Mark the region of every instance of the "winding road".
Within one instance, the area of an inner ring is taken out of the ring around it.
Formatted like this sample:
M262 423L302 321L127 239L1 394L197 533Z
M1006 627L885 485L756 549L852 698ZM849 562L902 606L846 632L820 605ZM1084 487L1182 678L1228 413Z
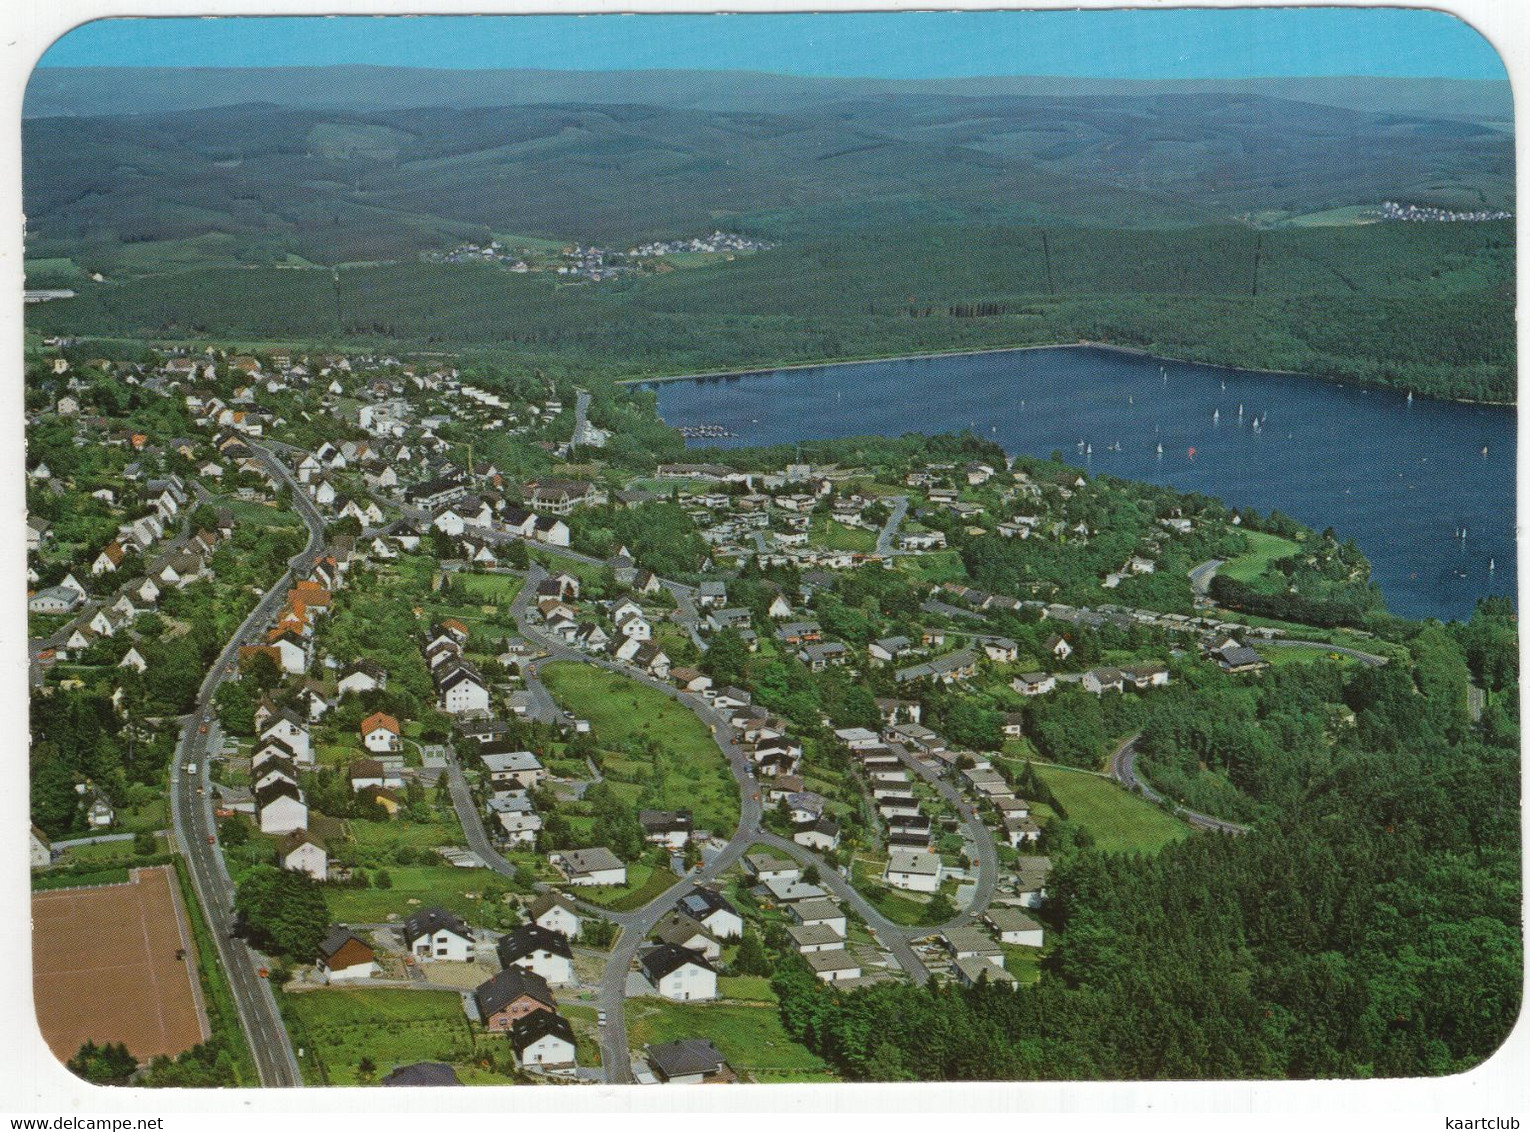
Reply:
M889 516L878 535L875 551L876 555L883 558L892 557L895 553L892 543L902 522L908 511L909 501L907 495L892 497L893 502Z
M1212 559L1197 565L1188 572L1188 577L1192 586L1195 598L1209 601L1209 589L1211 581L1220 567L1225 564L1225 560L1217 559Z
M1194 811L1169 801L1136 773L1135 762L1137 753L1135 746L1141 734L1126 739L1112 754L1109 761L1109 775L1128 790L1141 795L1151 801L1168 805L1174 814L1196 829L1233 835L1249 834L1252 827L1228 821Z
M911 927L888 920L834 868L812 851L764 828L760 785L755 779L747 750L734 739L730 718L701 696L691 694L610 659L586 654L542 633L529 617L531 599L547 571L535 563L510 607L521 633L546 653L537 663L564 661L595 665L649 686L685 706L703 723L727 760L740 794L740 823L726 846L641 908L618 912L578 902L583 908L616 924L620 931L605 965L597 1000L607 1019L600 1036L603 1072L608 1083L627 1083L633 1080L625 1014L628 975L647 936L678 899L695 886L716 880L742 858L752 845L761 844L818 869L821 885L851 907L912 980L923 984L930 974L909 942L938 931L940 927ZM974 902L952 925L965 922L985 908L997 885L998 854L991 834L951 786L912 759L909 764L963 812L968 838L976 843L980 874ZM449 764L451 794L470 847L493 869L511 876L515 869L494 849L455 756ZM534 665L527 668L527 684L538 683ZM689 590L674 583L666 583L672 590Z

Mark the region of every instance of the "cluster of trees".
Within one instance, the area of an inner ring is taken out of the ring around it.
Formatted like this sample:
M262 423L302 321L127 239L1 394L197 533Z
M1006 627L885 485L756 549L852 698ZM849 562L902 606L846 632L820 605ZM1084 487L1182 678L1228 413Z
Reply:
M1512 610L1504 603L1484 603L1467 626L1415 628L1411 661L1343 674L1326 666L1270 674L1256 695L1208 696L1204 710L1163 696L1146 724L1154 742L1217 758L1235 749L1228 766L1260 806L1256 832L1242 837L1199 835L1148 856L1102 854L1085 845L1056 850L1045 915L1057 941L1035 986L1019 989L891 985L840 993L818 982L803 965L784 955L774 979L787 1031L855 1080L1171 1078L1304 1078L1434 1075L1461 1072L1493 1054L1514 1024L1521 994L1517 688ZM1485 681L1492 672L1501 682L1479 727L1465 715L1465 679ZM1321 740L1328 705L1354 712L1354 723Z
M93 1085L122 1086L132 1083L143 1087L206 1088L230 1087L238 1084L233 1060L221 1039L215 1037L175 1056L157 1055L142 1067L123 1042L97 1044L87 1040L65 1064L68 1069Z
M613 505L602 508L578 509L564 520L570 524L571 542L581 550L595 557L607 558L625 545L637 564L664 577L683 578L694 575L708 559L708 546L699 534L694 522L676 502L649 502L630 508Z
M323 886L304 873L263 865L250 869L236 883L235 908L242 930L255 946L274 955L300 962L310 962L330 928L329 909Z
M1211 581L1210 594L1217 603L1227 608L1251 615L1327 628L1364 625L1368 614L1379 605L1379 594L1373 590L1351 587L1335 593L1332 598L1313 598L1301 592L1265 592L1248 583L1218 573Z

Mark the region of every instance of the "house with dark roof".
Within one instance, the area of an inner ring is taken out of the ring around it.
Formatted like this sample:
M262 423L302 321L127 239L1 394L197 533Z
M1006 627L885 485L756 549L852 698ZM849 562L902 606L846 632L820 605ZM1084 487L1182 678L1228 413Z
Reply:
M694 1084L730 1082L735 1079L727 1063L712 1041L705 1039L683 1039L675 1042L650 1045L646 1048L645 1057L654 1074L662 1084Z
M704 956L694 950L665 942L639 955L639 962L642 973L660 996L678 1001L701 1001L715 999L718 995L716 970Z
M528 919L531 923L561 935L570 940L577 939L583 927L583 917L571 900L559 893L553 892L543 892L527 908Z
M677 909L698 922L712 934L722 939L736 938L742 935L743 921L740 915L719 891L707 887L698 887L677 901Z
M534 1010L515 1019L510 1026L511 1043L521 1068L528 1071L561 1075L573 1075L576 1070L576 1043L570 1023L559 1014L545 1010Z
M569 850L550 855L550 862L562 871L568 884L579 886L621 885L626 883L627 872L625 864L605 846L585 849Z
M693 820L691 810L672 810L639 810L639 822L643 829L645 841L658 844L675 851L682 850L689 840L693 831Z
M434 1062L423 1062L397 1068L380 1081L380 1085L395 1087L428 1087L461 1086L462 1082L458 1078L455 1070L450 1064Z
M305 873L315 880L322 882L328 879L328 854L324 843L304 828L289 833L278 843L277 852L284 869Z
M315 967L329 983L371 978L380 971L373 948L348 929L336 925L319 945Z
M575 982L573 959L568 939L563 935L533 923L515 929L501 938L497 946L497 953L503 968L518 967L534 972L552 985L567 985Z
M462 920L444 908L430 907L413 913L404 921L403 930L406 949L417 959L424 961L441 960L470 961L474 958L475 944L472 929Z
M254 792L254 798L259 827L262 833L287 833L308 827L308 809L301 790L298 786L281 778L276 778Z
M556 1012L556 1001L546 981L533 972L517 967L508 967L478 986L474 992L474 1002L481 1022L489 1032L509 1032L515 1021L534 1011Z

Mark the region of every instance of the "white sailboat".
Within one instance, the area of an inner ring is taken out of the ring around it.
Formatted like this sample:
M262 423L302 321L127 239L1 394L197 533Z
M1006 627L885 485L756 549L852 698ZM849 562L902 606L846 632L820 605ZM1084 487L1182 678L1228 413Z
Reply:
M1219 422L1219 409L1213 411L1212 422L1216 426Z

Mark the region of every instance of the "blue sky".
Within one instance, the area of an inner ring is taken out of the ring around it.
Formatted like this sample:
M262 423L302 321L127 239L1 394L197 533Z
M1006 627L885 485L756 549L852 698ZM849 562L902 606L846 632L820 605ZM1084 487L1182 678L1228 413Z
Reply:
M985 75L1056 75L1123 78L1195 78L1309 75L1363 75L1486 78L1507 77L1493 48L1466 24L1444 13L1419 10L1350 8L1292 9L726 15L114 19L89 23L63 36L41 59L42 66L261 66L357 63L444 68L539 68L577 70L676 68L767 71L785 74L925 78Z

